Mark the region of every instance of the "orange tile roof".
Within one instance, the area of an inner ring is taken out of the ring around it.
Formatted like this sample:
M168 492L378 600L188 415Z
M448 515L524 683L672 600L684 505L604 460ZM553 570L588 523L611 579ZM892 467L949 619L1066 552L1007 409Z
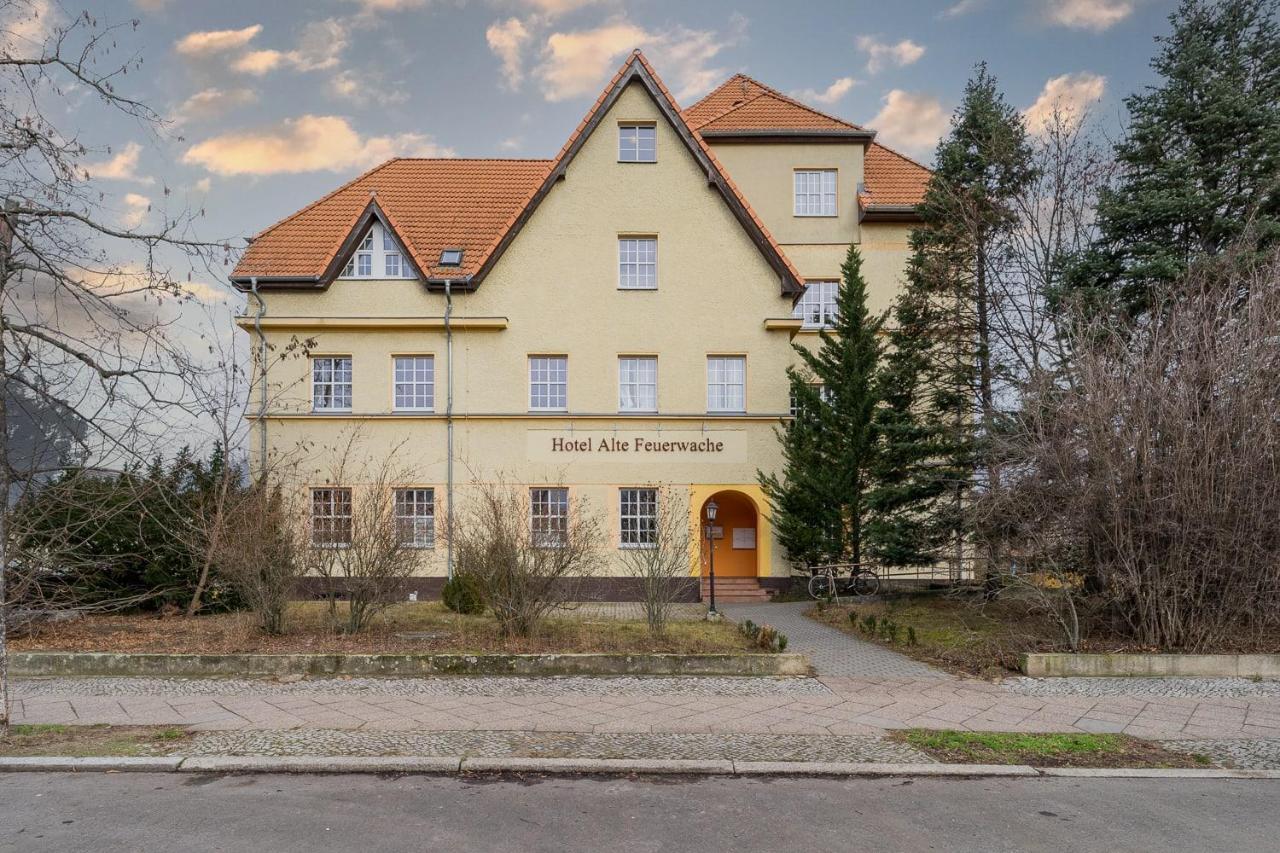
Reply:
M863 130L858 126L821 112L743 74L736 74L685 112L685 116L692 127L702 133L741 131L795 130L828 131L836 130L853 131Z
M868 205L917 205L922 201L932 173L928 168L909 158L880 144L872 142L867 148L864 159L864 193L859 195L864 207Z
M546 176L550 160L441 159L398 158L389 161L365 173L307 207L264 230L255 238L232 274L233 280L245 282L250 278L320 279L373 198L418 268L431 277L447 274L462 277L473 274ZM463 267L445 270L435 268L442 248L463 248Z

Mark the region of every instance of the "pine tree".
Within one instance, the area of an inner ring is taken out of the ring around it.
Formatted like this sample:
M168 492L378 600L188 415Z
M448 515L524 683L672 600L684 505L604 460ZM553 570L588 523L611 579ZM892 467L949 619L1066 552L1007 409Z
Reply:
M957 541L963 534L961 504L979 469L988 487L997 487L1000 473L985 451L1000 419L995 386L1001 369L991 336L993 312L991 285L1007 259L1009 231L1018 223L1015 202L1037 176L1022 116L1005 100L984 64L978 65L953 118L951 130L937 149L935 169L919 211L923 223L911 232L906 286L895 309L898 329L913 331L899 335L894 348L910 352L911 370L896 381L909 383L912 409L898 409L898 452L920 477L921 499L929 504L927 526L934 531L950 526ZM944 503L934 493L945 476L952 499ZM933 458L933 473L925 475L919 461Z
M1280 0L1185 0L1170 18L1172 34L1156 38L1162 49L1150 64L1162 81L1126 99L1130 120L1127 134L1114 149L1121 172L1115 187L1102 195L1098 208L1099 241L1071 268L1070 285L1096 293L1112 293L1129 316L1140 316L1162 289L1179 276L1196 257L1217 255L1248 232L1262 248L1280 237Z
M863 560L865 545L864 527L870 510L866 499L874 484L871 475L877 454L875 424L879 385L877 378L883 346L880 336L885 316L872 316L867 305L867 286L861 271L861 255L852 245L842 266L842 279L837 298L837 316L830 331L822 329L817 351L794 345L804 368L788 370L796 415L778 431L784 454L784 470L781 480L774 474L757 474L771 506L776 534L794 562L806 564Z

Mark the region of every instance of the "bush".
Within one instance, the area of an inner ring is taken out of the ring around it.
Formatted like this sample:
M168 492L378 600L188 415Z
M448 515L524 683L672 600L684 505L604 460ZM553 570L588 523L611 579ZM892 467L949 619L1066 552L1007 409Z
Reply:
M749 638L758 647L769 652L781 652L785 650L788 644L788 638L771 625L757 625L750 620L745 620L738 625L740 633Z
M479 615L485 610L483 585L480 579L471 574L463 573L458 573L443 586L442 597L443 603L450 610L465 615Z

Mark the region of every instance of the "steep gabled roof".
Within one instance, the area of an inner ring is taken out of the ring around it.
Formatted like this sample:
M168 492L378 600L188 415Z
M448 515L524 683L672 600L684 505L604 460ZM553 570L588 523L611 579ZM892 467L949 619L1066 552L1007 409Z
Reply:
M746 75L736 74L684 112L690 126L705 136L765 135L772 133L789 135L800 134L835 135L872 138L872 132L812 108Z
M622 65L554 160L397 159L379 166L257 235L230 278L243 286L256 276L262 285L324 288L336 277L371 219L376 216L392 229L429 285L447 276L464 288L478 286L556 183L564 179L569 164L622 91L633 82L644 86L706 175L708 184L716 189L779 278L783 294L803 293L803 280L704 141L689 126L669 91L640 52L636 50ZM463 248L463 267L444 269L436 266L442 248Z
M261 283L300 286L325 286L340 270L354 243L363 233L374 214L395 233L419 272L431 278L446 274L463 279L477 271L542 181L552 162L547 160L437 159L393 159L363 174L328 195L261 232L250 245L231 277L235 283L246 284L255 276ZM436 267L442 249L463 248L463 267L444 269Z

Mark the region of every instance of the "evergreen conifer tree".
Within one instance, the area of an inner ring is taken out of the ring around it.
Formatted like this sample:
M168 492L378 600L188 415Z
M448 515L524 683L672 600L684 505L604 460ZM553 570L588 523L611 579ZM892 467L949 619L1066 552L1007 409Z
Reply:
M1196 257L1217 255L1247 232L1263 247L1280 239L1280 4L1280 0L1185 0L1169 18L1173 33L1156 39L1162 48L1151 64L1161 82L1127 98L1129 129L1114 151L1121 171L1116 185L1100 197L1097 214L1100 238L1071 268L1070 285L1088 291L1113 294L1128 316L1141 316L1166 285L1176 279Z

